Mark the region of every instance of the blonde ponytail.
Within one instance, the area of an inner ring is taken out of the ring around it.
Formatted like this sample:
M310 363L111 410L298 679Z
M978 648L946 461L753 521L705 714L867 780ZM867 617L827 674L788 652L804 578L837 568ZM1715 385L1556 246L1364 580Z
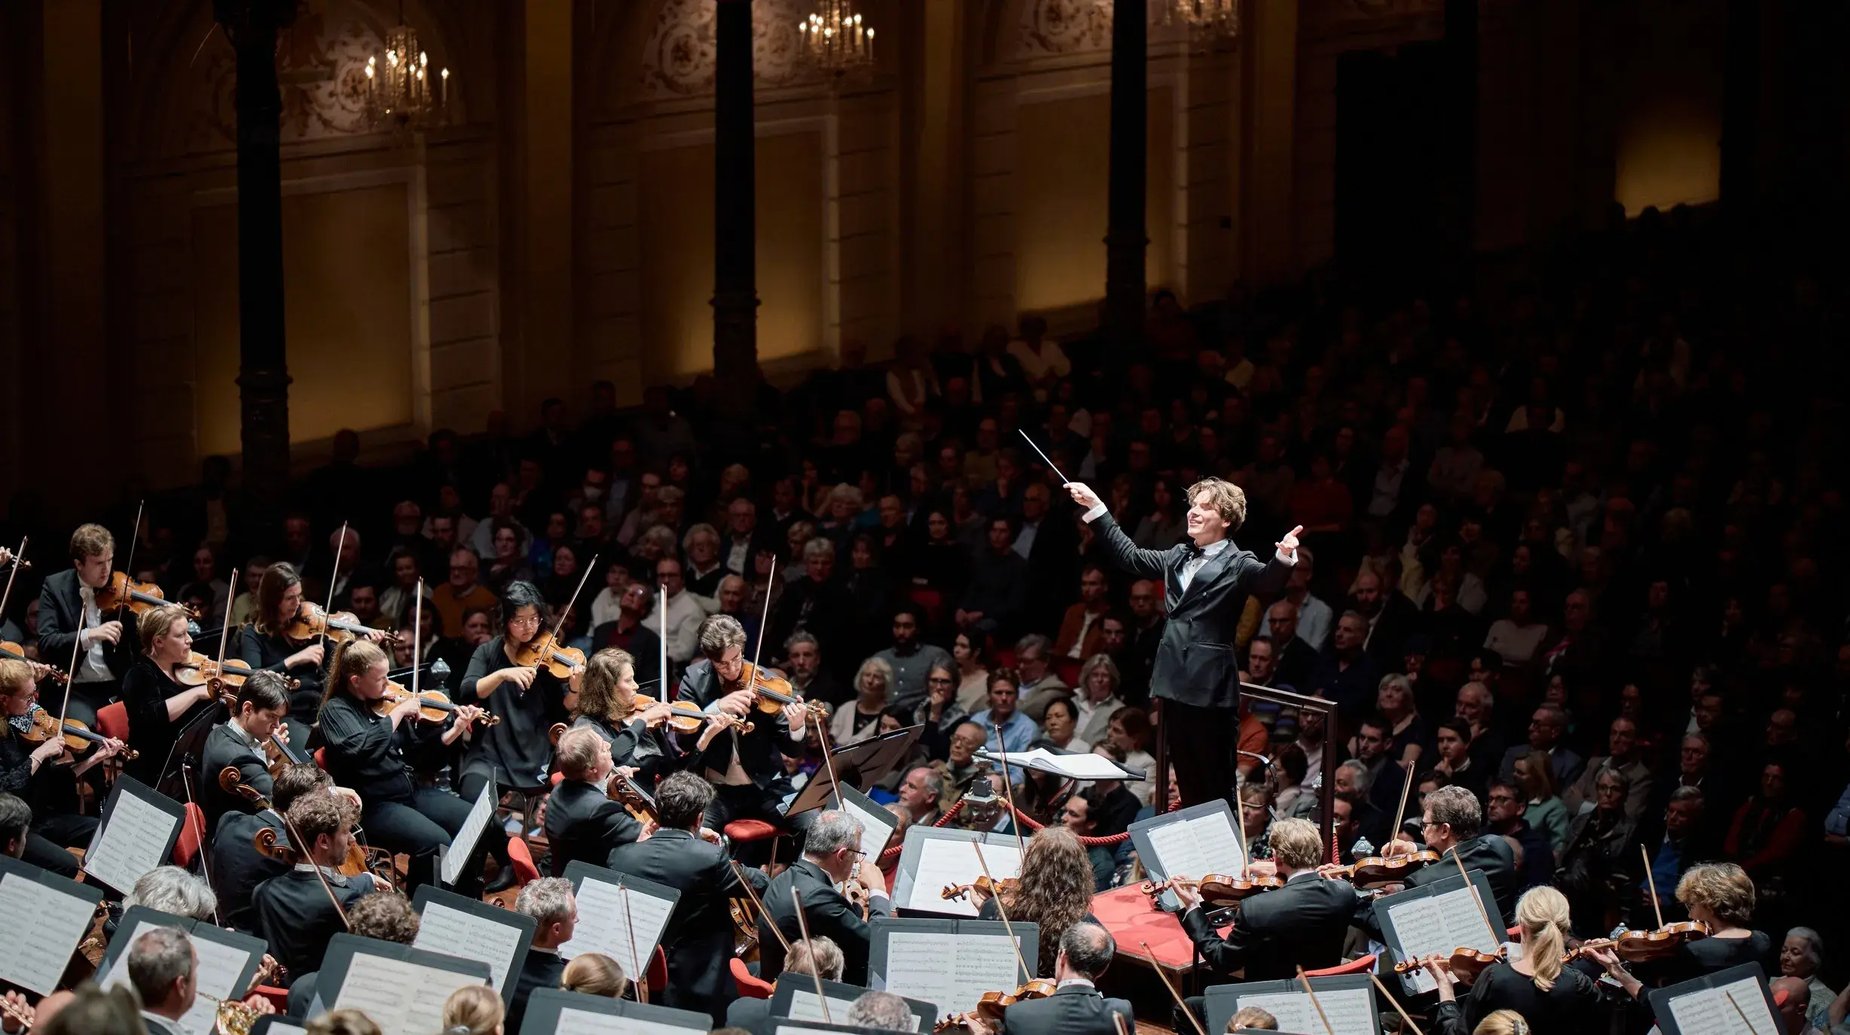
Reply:
M1570 920L1569 906L1564 896L1552 887L1531 888L1518 900L1515 916L1522 932L1524 957L1529 962L1534 974L1533 981L1538 990L1550 991L1561 972L1566 933Z

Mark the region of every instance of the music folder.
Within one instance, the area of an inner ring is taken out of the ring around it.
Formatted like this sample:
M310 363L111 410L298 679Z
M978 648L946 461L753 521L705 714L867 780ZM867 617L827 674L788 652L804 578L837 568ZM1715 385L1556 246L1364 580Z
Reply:
M1723 1030L1750 1035L1782 1035L1784 1028L1773 999L1764 970L1757 964L1749 963L1704 975L1691 980L1649 991L1648 1000L1660 1030L1666 1035L1692 1035Z
M1275 1016L1281 1031L1319 1033L1325 1032L1324 1017L1337 1035L1380 1035L1381 1031L1373 985L1367 974L1309 977L1310 986L1316 994L1316 1006L1297 979L1212 985L1204 991L1203 1019L1209 1032L1227 1032L1231 1018L1241 1008L1251 1006L1266 1010Z
M170 861L187 813L183 805L130 776L118 776L104 808L101 822L84 854L83 873L124 897L143 874Z
M599 1033L619 1033L623 1035L704 1035L712 1028L712 1019L709 1014L549 988L540 988L530 994L520 1032L507 1035L595 1035Z
M421 919L414 947L481 961L491 966L490 982L511 1006L517 968L527 955L538 921L521 913L425 884L418 889L413 904Z
M803 1022L823 1020L822 1012L816 1002L815 981L803 979L801 975L793 975L777 982L770 1003L770 1016ZM838 1022L846 1019L855 1000L870 989L824 979L820 983L832 1019ZM939 1014L934 1004L916 999L905 999L915 1018L913 1032L931 1033Z
M56 988L74 952L94 922L104 893L98 886L76 882L20 860L0 855L0 923L11 935L0 944L0 981L46 996Z
M924 731L923 725L915 725L829 752L830 765L819 767L785 809L784 816L788 818L816 809L828 807L834 802L833 781L838 780L845 786L851 786L865 793L907 758ZM833 766L834 780L829 775Z

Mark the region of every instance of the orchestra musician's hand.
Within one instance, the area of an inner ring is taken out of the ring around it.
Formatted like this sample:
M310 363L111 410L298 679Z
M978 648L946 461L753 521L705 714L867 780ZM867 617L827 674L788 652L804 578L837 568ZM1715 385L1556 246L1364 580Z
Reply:
M1440 1002L1450 1002L1455 1001L1456 980L1449 967L1436 960L1428 960L1425 964L1425 969L1436 983Z
M393 723L395 727L406 720L415 718L422 704L419 698L408 695L391 709L388 717Z
M308 645L288 656L284 662L285 669L291 669L302 666L309 665L320 667L323 663L325 656L324 647L317 641Z
M455 709L455 719L457 725L467 727L483 717L486 713L481 707L473 705L458 705Z
M644 721L648 725L652 725L658 722L668 720L673 714L673 709L671 704L667 702L657 702L642 711L637 717Z
M708 843L716 845L724 845L723 837L717 832L708 827L702 826L699 830L697 836L702 840Z
M1184 914L1201 905L1201 898L1197 887L1183 884L1172 884L1169 889L1177 896L1180 906L1180 913Z
M1269 859L1249 860L1246 870L1246 876L1250 878L1265 877L1277 877L1276 861Z
M1083 482L1071 482L1063 484L1073 501L1082 511L1089 510L1100 503L1100 499L1093 490Z
M287 985L282 979L284 969L274 956L266 952L262 957L257 971L251 982L253 988L259 985Z
M1275 544L1278 554L1294 562L1296 558L1296 551L1299 544L1299 536L1304 530L1304 526L1298 525L1284 535L1282 539Z
M742 689L728 694L718 700L718 706L720 710L741 718L749 715L756 702L756 694L750 689Z
M568 678L569 691L574 694L579 692L582 678L585 671L585 666L581 665L574 665L569 673Z
M272 735L281 743L286 745L290 743L288 723L279 723L274 727Z
M9 991L3 996L9 1008L4 1015L4 1022L0 1024L0 1030L10 1033L26 1031L33 1025L37 1013L34 1008L20 992ZM25 1018L24 1022L15 1018L17 1017Z
M537 668L525 666L510 666L497 671L498 683L511 683L522 693L529 689L537 676Z
M362 808L362 801L358 792L351 788L336 785L330 788L331 793L348 801L356 810Z
M81 635L88 638L83 642L85 647L93 646L100 642L114 645L119 643L123 630L122 624L118 619L102 623L88 630Z
M371 628L367 628L358 634L365 639L376 644L382 642L385 638L387 634L385 630Z
M790 734L794 736L801 736L804 732L808 717L806 706L800 703L790 703L783 706L783 713L789 726Z
M62 738L49 737L31 752L30 758L36 763L35 767L54 763L65 753L65 747Z
M1626 969L1621 959L1610 949L1586 949L1587 955L1604 968L1606 975L1612 978L1629 995L1636 997L1642 989L1642 983Z
M271 1000L261 994L253 993L242 1000L242 1004L254 1010L256 1014L260 1015L276 1013L276 1009Z
M1396 832L1392 839L1382 848L1381 855L1385 858L1391 858L1396 856L1413 854L1420 850L1418 844L1403 830Z
M716 713L709 716L698 737L696 747L698 751L704 752L718 735L732 726L732 720L728 713Z
M127 746L121 739L109 737L96 744L90 756L91 760L99 762L118 755L125 751Z

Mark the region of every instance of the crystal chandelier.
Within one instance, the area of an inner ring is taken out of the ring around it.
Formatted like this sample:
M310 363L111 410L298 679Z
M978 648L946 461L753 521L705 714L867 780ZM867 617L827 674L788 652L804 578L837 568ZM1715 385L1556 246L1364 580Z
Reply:
M850 0L817 0L816 8L798 27L807 59L836 82L847 76L872 70L874 29L863 25L862 16L854 12Z
M427 52L420 47L416 30L404 22L401 8L399 23L386 33L386 53L369 57L364 70L365 82L364 115L372 128L421 129L444 123L447 113L447 86L451 73L448 68L430 69Z
M1186 26L1192 34L1202 37L1232 39L1239 33L1239 0L1160 0L1160 22L1166 26Z

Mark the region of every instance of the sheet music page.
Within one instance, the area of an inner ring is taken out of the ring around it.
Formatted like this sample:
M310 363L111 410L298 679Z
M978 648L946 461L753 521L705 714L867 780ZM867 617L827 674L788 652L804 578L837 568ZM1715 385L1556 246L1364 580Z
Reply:
M1742 1029L1741 1020L1743 1015L1748 1019L1754 1035L1780 1035L1784 1030L1780 1022L1771 1016L1757 981L1750 977L1714 987L1672 997L1668 1004L1671 1017L1684 1035L1739 1035ZM1731 993L1734 1000L1732 1005L1727 998Z
M199 959L197 988L203 994L180 1020L181 1025L191 1031L209 1032L215 1029L217 1004L205 995L222 999L241 998L242 988L235 987L251 957L249 951L203 938L193 936L191 940ZM138 921L106 974L98 984L105 989L114 984L131 987L128 975L128 957L135 940L159 926L146 921Z
M1236 1010L1256 1006L1274 1015L1280 1030L1326 1035L1331 1028L1336 1035L1368 1035L1376 1031L1378 1019L1373 1007L1373 989L1347 989L1317 993L1317 1000L1329 1022L1329 1030L1325 1027L1308 995L1302 992L1271 993L1240 995L1236 1001Z
M1106 757L1091 753L1055 754L1040 748L1043 757L1035 760L1034 768L1051 772L1066 778L1081 780L1131 779L1130 775L1126 768ZM1011 753L1011 762L1016 761L1015 756Z
M1391 919L1403 958L1424 956L1437 953L1449 954L1453 949L1468 946L1492 953L1502 941L1485 924L1469 888L1461 888L1428 897L1397 901L1394 895L1380 900ZM1422 969L1400 976L1409 980L1414 991L1421 993L1431 991L1437 986L1429 973Z
M83 899L11 872L0 876L0 921L11 934L0 942L0 979L43 995L54 991L67 963L95 917L95 906Z
M877 860L885 848L897 823L897 818L883 809L877 810L877 814L870 812L850 797L843 795L841 802L844 809L863 825L863 831L860 846L865 858Z
M984 844L981 862L971 841L923 838L911 888L910 901L901 905L917 909L974 918L978 915L978 908L968 895L961 899L944 900L941 892L946 885L971 883L984 873L982 862L987 861L990 875L998 880L1020 876L1020 851L1013 845Z
M666 1024L659 1021L630 1017L619 1017L582 1010L562 1008L554 1035L609 1035L614 1032L623 1035L691 1035L692 1029Z
M457 988L475 983L474 979L454 972L384 957L355 953L342 986L330 1008L351 1008L363 1011L379 1026L384 1035L427 1035L442 1028L442 1008L449 995Z
M983 992L1016 988L1024 979L1015 950L1006 936L897 932L889 933L885 990L901 996L934 1004L941 1015L973 1009Z
M1209 873L1237 874L1244 868L1245 860L1238 838L1227 815L1217 814L1155 826L1145 832L1163 876L1185 876L1198 879Z
M558 948L561 957L568 960L586 952L599 952L610 956L622 966L626 975L642 975L673 910L671 901L586 876L578 893L579 921L572 939Z
M266 1035L306 1035L306 1028L288 1021L272 1020L266 1031Z
M453 886L460 877L493 812L494 803L498 799L492 780L482 791L473 805L465 822L443 854L440 877L441 884Z
M521 929L443 905L435 901L427 901L422 911L419 930L412 947L483 962L489 965L492 986L500 993L509 975L520 943Z
M830 1023L846 1023L853 1006L853 1001L828 996L829 1016L825 1017L817 996L812 989L799 988L794 990L787 1015L791 1020ZM918 1031L918 1017L913 1015L907 1030Z
M115 805L106 821L97 831L86 854L82 869L125 895L140 876L166 862L165 854L168 840L180 821L171 815L125 789L116 799Z

